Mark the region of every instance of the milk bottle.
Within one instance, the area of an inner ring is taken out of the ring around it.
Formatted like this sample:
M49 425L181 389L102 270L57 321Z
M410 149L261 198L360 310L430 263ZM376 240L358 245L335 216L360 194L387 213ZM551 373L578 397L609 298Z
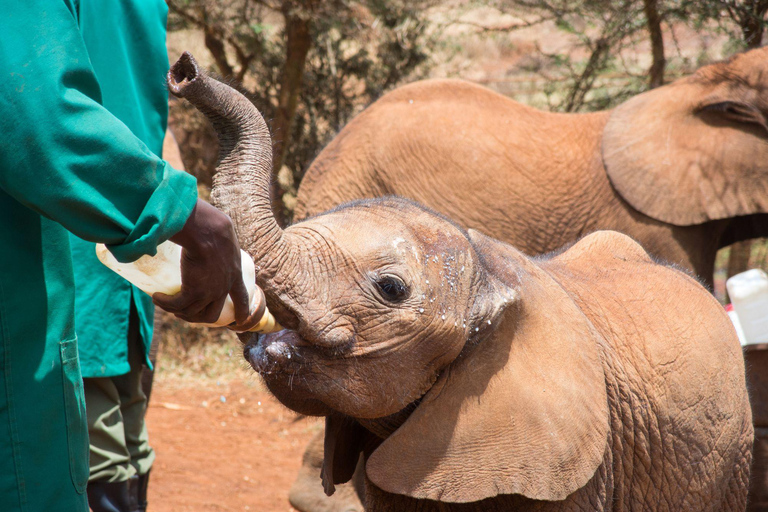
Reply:
M761 269L752 269L729 278L725 283L744 335L745 344L768 343L768 275Z
M182 248L169 240L157 246L157 254L153 256L146 255L130 263L122 263L118 262L104 244L96 244L96 251L98 259L109 268L149 295L159 292L169 295L174 295L181 290L181 256ZM247 253L241 250L241 264L243 277L249 296L251 313L258 307L259 298L264 295L256 288L254 262ZM226 326L234 321L234 304L228 295L218 320L212 324L199 324L210 326ZM259 323L251 331L267 333L282 329L267 308L264 313Z

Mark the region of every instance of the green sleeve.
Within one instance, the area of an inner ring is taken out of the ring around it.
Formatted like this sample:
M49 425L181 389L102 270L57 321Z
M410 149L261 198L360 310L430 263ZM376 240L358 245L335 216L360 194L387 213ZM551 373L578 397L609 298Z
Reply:
M12 0L5 3L0 22L0 60L4 76L0 83L0 127L4 140L0 147L0 187L19 202L58 222L77 236L87 240L106 243L119 261L131 261L145 254L154 254L156 246L180 230L194 207L197 196L195 178L171 167L148 149L124 124L102 107L100 90L78 28L77 11L68 0ZM114 73L119 73L122 63L116 60Z

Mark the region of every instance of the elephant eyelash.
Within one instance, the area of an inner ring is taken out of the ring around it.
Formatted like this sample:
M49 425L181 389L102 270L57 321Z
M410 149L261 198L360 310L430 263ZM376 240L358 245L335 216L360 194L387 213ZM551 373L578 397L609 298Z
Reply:
M410 289L400 278L393 276L382 276L374 278L374 282L379 293L385 301L393 303L399 303L405 301L410 295Z

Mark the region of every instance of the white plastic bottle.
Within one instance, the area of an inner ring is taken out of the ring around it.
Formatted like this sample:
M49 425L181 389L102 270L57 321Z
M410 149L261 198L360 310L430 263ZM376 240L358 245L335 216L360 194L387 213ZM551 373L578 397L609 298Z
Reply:
M746 344L768 343L768 274L761 269L752 269L729 278L726 283L727 289L743 332Z
M181 290L181 247L169 240L157 246L157 254L153 256L146 255L130 263L119 263L104 244L96 244L96 251L98 259L109 268L149 295L159 292L169 295L174 295ZM255 270L253 261L248 254L241 250L241 264L243 277L249 296L251 313L258 307L258 300L261 294L257 292L255 281ZM235 321L234 312L234 304L228 295L218 320L211 324L200 324L210 326L226 326ZM276 331L281 328L267 308L259 322L251 331L268 333Z

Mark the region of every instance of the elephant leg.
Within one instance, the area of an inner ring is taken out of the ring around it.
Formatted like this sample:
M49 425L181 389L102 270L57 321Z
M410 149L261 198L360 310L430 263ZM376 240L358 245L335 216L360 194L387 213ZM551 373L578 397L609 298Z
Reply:
M360 496L364 496L364 481L362 464L358 463L353 479L349 483L336 485L335 493L329 497L325 495L320 475L323 461L323 452L324 430L320 430L309 443L304 453L302 465L289 493L289 503L300 512L363 512L364 508Z
M745 348L746 379L750 395L755 433L747 512L768 512L768 350L762 345L758 346Z

